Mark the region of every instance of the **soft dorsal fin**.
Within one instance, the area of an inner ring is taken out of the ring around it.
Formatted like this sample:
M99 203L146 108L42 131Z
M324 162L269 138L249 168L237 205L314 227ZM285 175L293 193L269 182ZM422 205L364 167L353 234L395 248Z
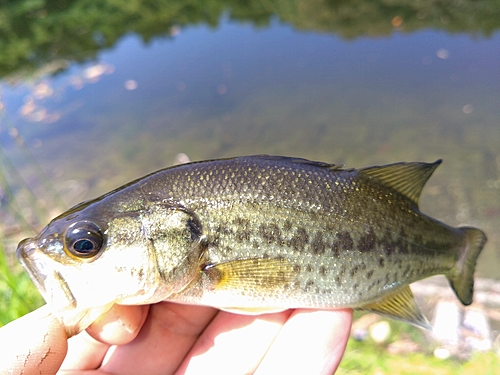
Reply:
M361 172L377 179L387 186L399 192L408 198L417 206L423 188L426 182L440 163L441 163L441 158L433 163L411 162L413 163L397 163L381 166L366 167L359 170Z

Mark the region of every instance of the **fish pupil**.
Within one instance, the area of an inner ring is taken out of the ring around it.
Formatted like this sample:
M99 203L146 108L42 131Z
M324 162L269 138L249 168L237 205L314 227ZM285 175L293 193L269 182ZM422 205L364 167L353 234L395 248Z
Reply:
M91 241L87 239L81 239L83 240L78 240L74 243L73 247L76 251L84 253L91 252L94 248L94 243Z

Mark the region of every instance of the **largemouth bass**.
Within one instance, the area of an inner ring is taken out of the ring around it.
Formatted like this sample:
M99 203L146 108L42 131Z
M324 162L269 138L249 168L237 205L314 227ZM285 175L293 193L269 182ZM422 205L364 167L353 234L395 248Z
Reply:
M261 313L301 307L310 308L333 308L348 307L373 311L423 327L429 326L414 301L409 284L432 275L445 274L461 302L466 306L472 302L475 263L487 239L482 231L468 227L453 228L421 213L418 207L418 200L425 183L440 163L401 163L357 169L344 169L339 166L295 158L264 156L251 156L191 163L164 169L132 182L98 198L78 205L56 218L36 237L23 240L17 250L18 257L48 303L71 332L81 331L113 304L147 304L165 300L191 304L201 304L241 313Z

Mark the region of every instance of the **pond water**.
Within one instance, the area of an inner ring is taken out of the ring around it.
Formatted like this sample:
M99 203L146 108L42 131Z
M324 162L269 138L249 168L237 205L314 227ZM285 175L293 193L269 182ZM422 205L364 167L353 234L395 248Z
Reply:
M323 2L319 11L297 1L278 9L262 5L242 9L224 2L201 9L190 8L187 2L177 2L186 8L150 8L145 1L138 10L123 9L117 14L107 2L97 3L102 9L86 8L81 0L20 10L13 5L8 15L15 21L30 20L31 33L12 28L0 56L17 56L0 62L2 166L4 170L2 214L9 226L19 223L19 212L33 222L37 204L44 213L35 226L63 209L104 192L154 170L174 164L177 154L184 153L192 160L262 153L295 156L358 167L402 161L444 161L427 185L421 200L422 211L451 225L473 225L483 229L490 238L478 266L479 276L500 278L496 265L500 260L500 48L500 9L490 9L486 16L481 8L463 1L460 13L456 8L441 9L385 8L380 3L343 2L342 7ZM23 197L23 183L18 171L39 201ZM13 204L7 186L18 199ZM13 46L27 50L16 55Z

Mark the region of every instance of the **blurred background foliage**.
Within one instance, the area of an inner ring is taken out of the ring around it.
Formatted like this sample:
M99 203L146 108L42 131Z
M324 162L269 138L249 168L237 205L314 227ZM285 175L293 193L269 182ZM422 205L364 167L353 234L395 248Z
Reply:
M468 1L464 0L379 1L357 0L257 0L244 2L236 0L172 0L168 1L148 0L130 0L126 2L113 0L2 0L0 10L0 78L30 73L42 67L55 72L66 69L68 62L82 62L95 59L99 51L113 47L118 40L127 33L137 33L146 44L156 37L169 36L173 27L200 24L206 24L217 28L222 15L240 22L249 22L257 27L268 25L274 18L299 30L330 33L343 38L354 38L362 36L383 36L393 33L396 25L403 33L426 29L441 30L448 33L466 32L480 36L489 36L500 27L500 2L493 0Z

